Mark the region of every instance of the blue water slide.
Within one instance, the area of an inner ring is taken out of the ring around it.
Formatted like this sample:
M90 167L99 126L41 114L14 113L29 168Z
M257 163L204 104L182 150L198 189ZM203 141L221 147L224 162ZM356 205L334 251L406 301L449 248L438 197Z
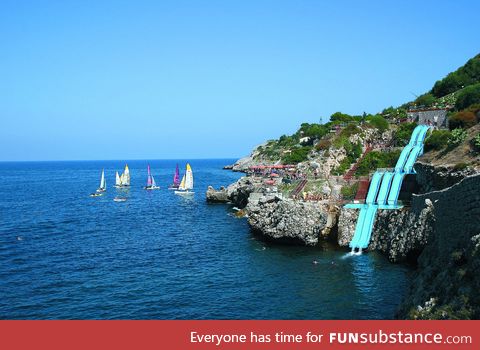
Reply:
M413 148L406 163L405 164L403 171L408 174L414 173L413 172L413 166L415 163L418 157L421 153L423 148L423 145L418 145Z
M372 178L369 188L366 200L366 204L372 204L374 203L377 196L381 181L382 177L384 173L382 172L377 172L379 171L375 172Z
M395 172L399 172L403 171L403 169L410 153L413 147L411 144L409 144L405 146L400 155L395 167Z
M417 142L417 145L422 146L422 151L421 151L420 155L423 154L423 147L426 136L430 127L428 126L422 126L424 127L419 135Z
M403 180L405 174L403 173L395 173L394 177L393 178L390 192L388 198L387 203L388 201L388 205L395 205L398 199Z
M362 234L357 245L358 248L365 249L368 247L373 229L375 219L378 206L374 205L369 207L368 207L364 222L364 224L362 230Z
M377 199L377 203L380 205L385 205L387 201L389 191L390 191L392 180L394 176L395 173L391 172L386 172L383 177L379 192Z
M360 210L360 211L356 226L354 235L349 245L351 249L352 248L356 248L358 247L358 243L361 236L364 223L367 212L367 208L365 207L361 209Z
M417 142L418 136L421 131L422 131L423 127L422 125L418 125L414 130L412 133L409 143L409 145L414 146Z
M350 243L352 250L357 249L361 250L367 248L370 241L376 215L378 208L383 206L383 209L392 209L397 208L397 203L405 174L413 173L413 166L417 159L423 152L423 145L428 131L430 127L425 125L419 125L413 131L408 145L404 147L396 164L395 168L395 172L382 172L378 171L373 175L368 192L366 200L366 205L361 208L353 239ZM387 203L388 207L384 208Z
M374 205L370 205L361 209L357 223L354 236L352 240L349 245L352 249L358 248L366 249L369 243L378 206Z

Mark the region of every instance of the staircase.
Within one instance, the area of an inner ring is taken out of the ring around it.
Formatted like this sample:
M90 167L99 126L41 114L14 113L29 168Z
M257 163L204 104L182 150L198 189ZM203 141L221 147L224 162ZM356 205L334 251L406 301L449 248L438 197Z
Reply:
M363 201L365 200L367 195L370 182L369 180L363 180L359 182L358 189L354 199L356 201Z
M309 180L305 179L303 180L302 180L290 195L290 197L294 198L295 197L303 190L308 181Z
M358 168L359 164L364 157L373 149L371 146L367 146L364 153L362 155L357 161L347 172L343 177L343 179L348 181L349 180L355 175L356 171Z

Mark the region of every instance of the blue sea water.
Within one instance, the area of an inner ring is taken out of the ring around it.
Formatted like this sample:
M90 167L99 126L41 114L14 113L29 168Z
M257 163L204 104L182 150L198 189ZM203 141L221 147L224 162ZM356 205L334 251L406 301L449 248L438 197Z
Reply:
M195 176L195 195L191 198L183 198L168 190L177 160L149 161L160 191L144 191L147 161L129 161L132 187L126 191L113 188L115 171L123 171L124 161L38 162L0 162L0 319L377 319L392 318L406 288L409 270L404 266L392 264L375 252L349 258L345 251L326 246L313 248L277 245L263 242L252 236L245 219L236 219L227 205L207 205L204 195L208 185L228 185L241 175L220 169L233 160L194 160L190 162ZM108 190L104 196L95 198L88 197L98 186L101 168L105 168ZM122 203L112 201L117 194L129 199ZM178 161L182 169L186 162Z

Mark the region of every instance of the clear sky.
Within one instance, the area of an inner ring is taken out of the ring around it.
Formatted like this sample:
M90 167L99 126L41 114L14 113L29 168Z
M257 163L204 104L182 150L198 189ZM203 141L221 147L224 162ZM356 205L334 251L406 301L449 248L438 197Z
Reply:
M337 111L355 114L377 112L388 106L401 104L430 89L435 81L460 66L480 51L478 19L480 1L278 1L177 1L17 1L1 0L0 6L0 160L148 159L240 157L265 140L293 133L302 122L317 122Z

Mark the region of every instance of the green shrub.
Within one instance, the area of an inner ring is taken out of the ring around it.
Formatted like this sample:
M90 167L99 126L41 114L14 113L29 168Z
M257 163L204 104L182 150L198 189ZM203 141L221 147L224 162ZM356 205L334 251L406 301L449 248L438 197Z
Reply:
M319 141L315 147L316 149L320 151L329 149L331 145L332 144L330 140L323 139Z
M359 122L361 118L362 117L354 116L353 116L339 112L335 112L337 113L332 114L329 121L334 122L348 123L351 122Z
M302 136L307 137L317 138L319 139L328 134L329 132L329 127L319 124L315 124L303 123L300 128L298 134L302 134Z
M389 126L389 124L387 120L383 117L380 115L375 115L367 117L367 121L381 132L383 133L384 131L388 130Z
M400 124L394 135L394 139L395 139L397 145L402 146L403 146L407 145L415 128L418 125L415 123L404 123Z
M475 114L473 112L469 111L462 111L455 113L449 117L449 126L450 130L453 130L459 128L467 129L473 126L477 123L477 119Z
M447 145L448 140L451 134L450 131L446 130L434 130L430 136L426 139L424 148L426 152L433 150L440 150L446 147Z
M471 141L471 143L474 149L478 152L480 152L480 134L479 132Z
M331 173L338 176L345 174L350 168L354 160L350 157L348 157L348 156L344 158L337 167L333 169Z
M436 99L431 93L427 93L420 96L415 100L415 104L423 106L430 106L435 103Z
M353 124L349 124L344 128L342 130L338 136L334 139L332 143L334 147L338 149L344 147L350 147L346 144L350 143L349 138L352 135L360 133L362 130L357 126Z
M358 190L358 182L357 182L353 184L349 186L350 185L346 185L341 188L341 193L344 199L354 199L355 196Z
M480 82L480 55L478 55L473 58L469 60L466 64L455 71L447 75L443 80L437 81L431 91L434 96L439 97L445 96L462 88L462 87L472 85ZM459 109L463 109L466 107L462 107Z
M360 133L362 131L357 125L353 124L348 124L345 128L341 130L340 135L340 136L348 138L353 135L356 134Z
M459 171L466 169L468 166L469 165L463 162L459 163L457 163L453 168L454 170Z
M292 150L291 153L287 154L282 157L282 161L286 164L294 164L302 162L308 159L308 155L312 148L311 146L307 146L298 148Z
M469 111L473 113L477 116L477 120L479 119L480 107L480 103L477 103L472 105L467 108L467 111Z
M379 168L389 168L394 167L400 154L400 151L384 152L372 151L365 156L359 163L356 173L357 176L362 176L367 175L371 172Z
M278 142L278 146L285 147L289 147L293 146L298 143L298 139L296 137L292 136L283 135L279 138Z
M478 84L468 86L465 88L459 93L456 101L455 106L457 110L461 110L465 109L474 104L476 104L480 103L480 83L476 83Z
M460 144L466 139L467 135L466 131L462 129L458 128L459 129L454 129L451 133L450 137L448 139L447 144L450 149L457 147Z
M349 170L353 162L354 162L361 156L362 152L362 147L360 143L353 144L347 140L343 146L346 152L346 156L340 163L336 168L330 172L334 175L342 175Z

